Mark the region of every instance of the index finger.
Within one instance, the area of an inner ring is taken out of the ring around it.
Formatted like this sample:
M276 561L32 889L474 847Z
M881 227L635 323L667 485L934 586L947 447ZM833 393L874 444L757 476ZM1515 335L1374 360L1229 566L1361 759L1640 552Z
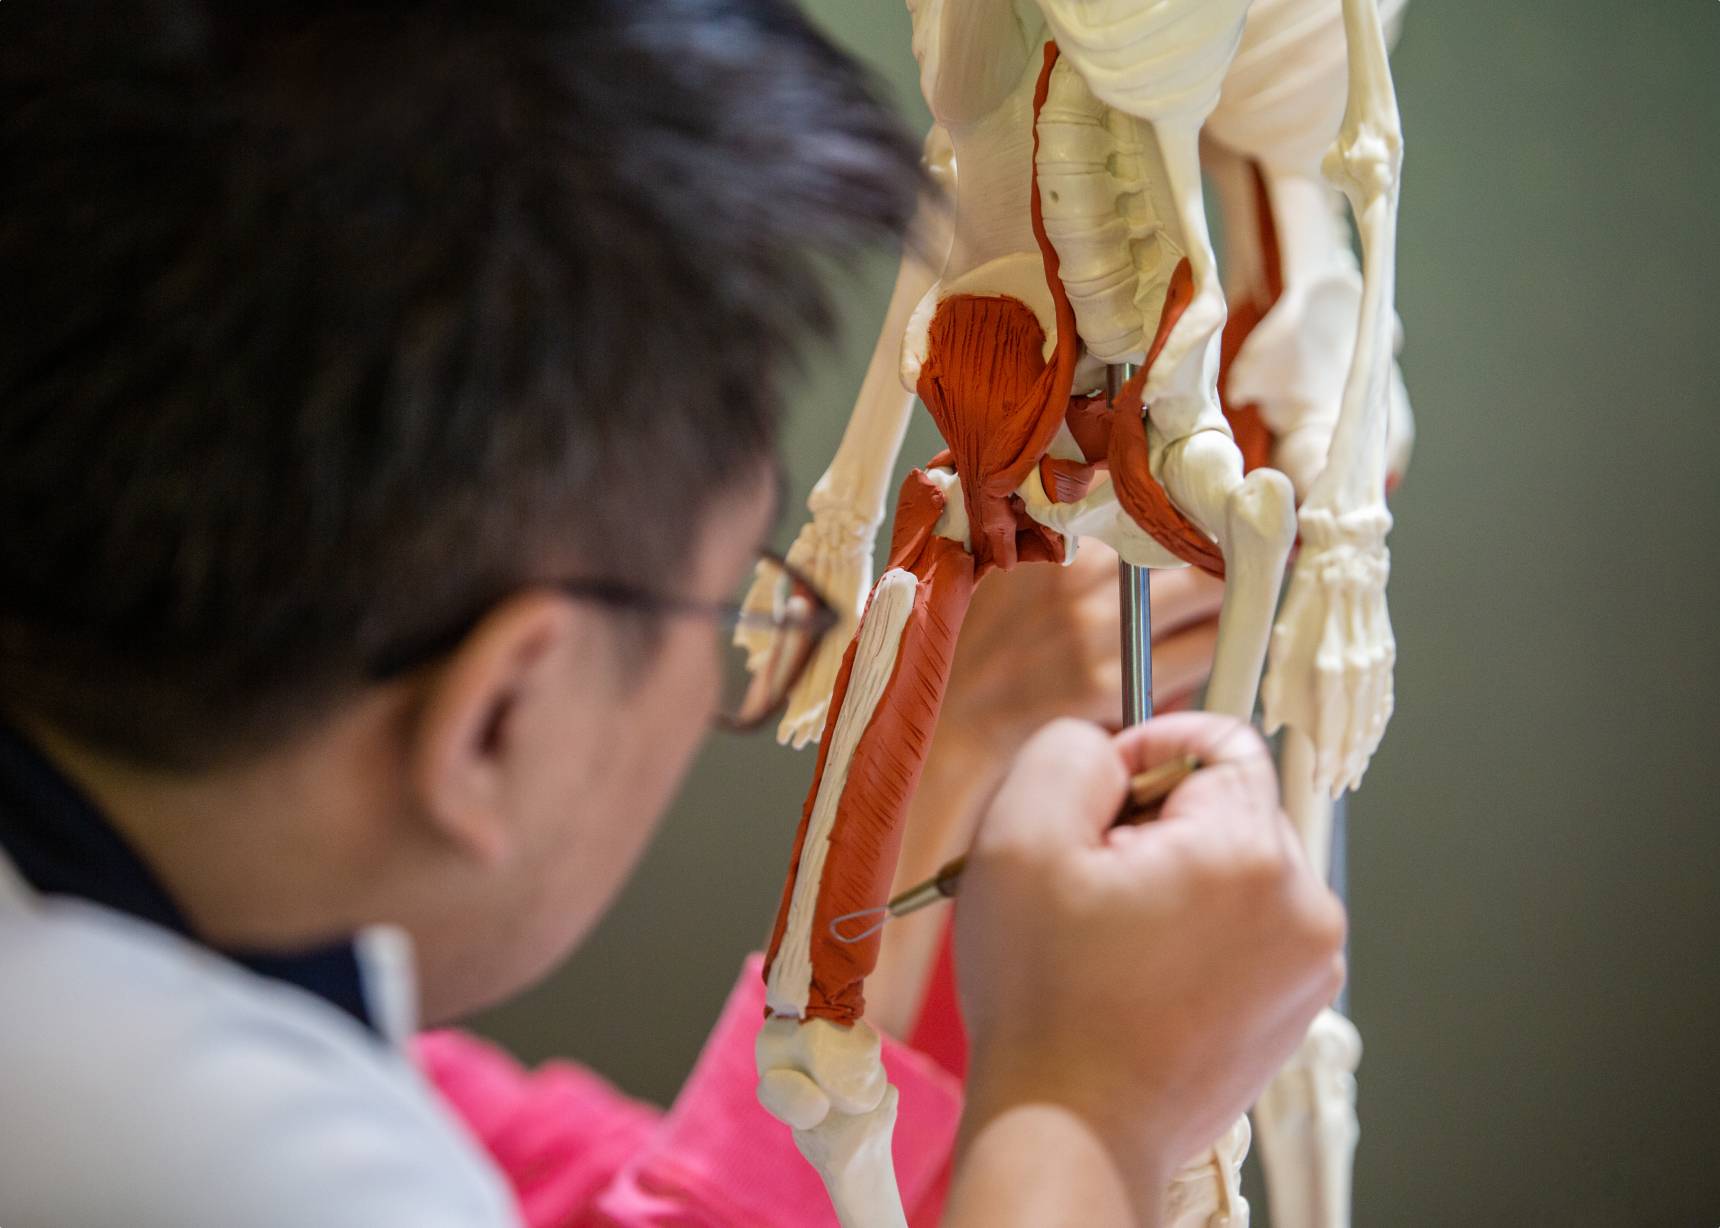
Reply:
M1206 712L1184 712L1157 717L1116 734L1112 742L1131 776L1180 756L1194 755L1201 761L1201 769L1167 798L1164 814L1167 819L1182 811L1188 793L1203 794L1220 783L1220 777L1240 792L1277 804L1279 779L1265 743L1251 725L1232 717Z

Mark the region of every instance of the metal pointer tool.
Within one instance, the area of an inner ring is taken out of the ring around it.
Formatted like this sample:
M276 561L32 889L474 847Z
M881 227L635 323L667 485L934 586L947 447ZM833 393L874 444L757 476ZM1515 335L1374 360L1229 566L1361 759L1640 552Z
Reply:
M831 920L830 934L839 941L849 943L861 941L875 933L891 919L907 915L956 895L969 857L965 854L948 862L932 877L896 895L886 905L845 914ZM1186 755L1158 765L1134 776L1130 782L1128 795L1112 826L1130 826L1149 821L1169 794L1202 765L1197 755ZM870 922L864 929L852 933L844 932L843 925L858 921Z

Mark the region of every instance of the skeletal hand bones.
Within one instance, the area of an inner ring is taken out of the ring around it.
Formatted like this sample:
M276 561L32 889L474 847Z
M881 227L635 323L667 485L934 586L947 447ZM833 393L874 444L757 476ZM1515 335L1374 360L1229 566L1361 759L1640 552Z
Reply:
M1384 598L1390 555L1383 542L1392 519L1382 505L1337 517L1321 509L1304 508L1299 522L1304 542L1273 639L1271 665L1262 686L1269 733L1286 724L1307 732L1316 748L1315 779L1336 794L1357 787L1393 709L1392 672L1396 649Z

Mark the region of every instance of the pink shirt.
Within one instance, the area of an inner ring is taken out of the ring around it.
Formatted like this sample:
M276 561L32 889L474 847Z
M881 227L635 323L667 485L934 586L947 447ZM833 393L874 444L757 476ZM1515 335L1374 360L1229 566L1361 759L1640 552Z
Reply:
M765 1010L760 958L749 957L688 1080L667 1113L623 1095L590 1070L558 1061L528 1072L499 1050L461 1032L428 1033L414 1043L419 1064L510 1181L527 1228L816 1228L837 1225L818 1175L795 1149L788 1128L769 1116L755 1100L754 1041ZM941 1214L960 1109L965 1053L946 944L911 1045L884 1038L884 1064L901 1097L893 1147L900 1190L912 1228L933 1228Z

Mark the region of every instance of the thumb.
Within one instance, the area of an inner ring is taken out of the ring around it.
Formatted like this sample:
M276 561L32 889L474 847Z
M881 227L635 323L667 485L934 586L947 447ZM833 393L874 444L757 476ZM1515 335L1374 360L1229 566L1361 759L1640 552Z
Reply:
M1005 848L1039 848L1098 845L1120 809L1127 783L1125 765L1110 737L1097 725L1064 718L1042 728L1023 745L982 821L973 846L978 854Z

